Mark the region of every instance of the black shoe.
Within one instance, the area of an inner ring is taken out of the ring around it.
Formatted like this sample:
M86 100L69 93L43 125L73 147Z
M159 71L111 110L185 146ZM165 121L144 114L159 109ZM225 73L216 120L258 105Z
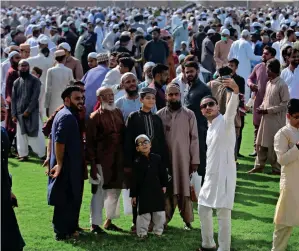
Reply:
M67 235L65 234L56 234L55 239L57 241L63 241L67 240Z
M258 156L257 155L256 151L252 152L254 153L249 154L249 156L254 157Z
M96 234L107 234L103 229L98 226L94 228L91 228L91 233Z
M189 231L193 229L192 225L190 224L192 223L185 223L184 228L184 230Z
M239 153L238 152L237 157L243 158L245 156L243 155Z

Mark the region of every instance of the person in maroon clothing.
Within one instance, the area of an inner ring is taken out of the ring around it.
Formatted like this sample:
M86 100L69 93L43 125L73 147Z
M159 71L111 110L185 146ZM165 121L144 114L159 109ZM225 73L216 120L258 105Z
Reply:
M5 121L5 125L8 135L10 143L9 150L9 154L11 157L11 146L16 134L16 125L17 124L12 121L11 110L11 101L13 85L14 81L19 78L18 68L18 64L21 59L21 55L16 51L12 51L9 55L8 59L9 58L11 65L10 69L8 71L6 78L6 84L5 93L6 101L9 107L6 114Z
M257 135L261 119L261 114L257 113L257 108L262 104L266 89L266 86L268 81L266 65L267 61L275 57L276 53L276 51L273 47L266 46L263 51L262 58L262 63L257 64L254 68L253 71L249 77L247 81L248 86L250 87L251 91L255 93L254 107L253 114L253 124L255 128L254 133L254 148L256 148L256 142ZM256 154L256 149L255 149L253 153L249 155L253 157L254 157L258 154Z

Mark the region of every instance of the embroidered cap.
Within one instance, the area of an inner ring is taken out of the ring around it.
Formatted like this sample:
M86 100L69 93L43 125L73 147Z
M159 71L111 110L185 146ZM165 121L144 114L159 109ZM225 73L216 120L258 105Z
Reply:
M103 62L105 62L109 60L109 57L107 53L100 53L98 54L97 55L97 61L98 63Z
M145 87L141 89L140 94L147 94L147 93L151 94L156 95L156 90L152 88L146 87Z

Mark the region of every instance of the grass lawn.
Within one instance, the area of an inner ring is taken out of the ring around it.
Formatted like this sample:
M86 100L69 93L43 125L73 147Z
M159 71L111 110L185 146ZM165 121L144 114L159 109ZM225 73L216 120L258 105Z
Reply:
M186 232L182 229L183 223L177 211L163 237L159 238L152 236L147 240L143 242L128 233L117 234L110 232L108 236L102 237L89 234L80 241L55 242L51 223L53 208L48 206L46 198L47 186L47 179L41 166L32 157L30 162L21 164L11 158L9 162L9 169L13 177L13 191L18 198L19 208L15 209L20 228L26 244L25 251L54 251L67 250L71 251L82 250L120 251L149 250L173 251L194 250L199 247L201 242L199 218L197 214L196 205L194 205L195 222L193 223L194 231ZM254 159L249 157L239 160L241 164L238 170L238 175L235 204L232 214L232 248L236 251L267 251L271 249L273 226L273 219L275 207L279 193L279 177L265 174L248 175L246 171L253 167ZM246 156L252 151L253 137L252 116L247 115L241 152ZM81 210L80 227L89 228L89 208L91 196L90 185L86 182L83 202ZM288 251L299 251L299 228L293 230L293 233L289 242ZM116 224L127 231L131 225L131 216L126 216L122 214L120 219L114 220ZM215 240L217 243L217 221L215 217ZM269 172L269 167L264 171Z

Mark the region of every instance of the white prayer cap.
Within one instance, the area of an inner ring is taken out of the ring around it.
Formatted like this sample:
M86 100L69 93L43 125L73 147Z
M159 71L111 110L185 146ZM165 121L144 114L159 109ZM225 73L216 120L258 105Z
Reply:
M92 52L88 54L88 58L98 59L97 58L97 53L96 52Z
M143 134L142 134L138 136L137 136L135 140L135 145L137 143L138 139L141 139L142 138L146 140L150 141L149 137L147 135Z
M66 26L68 26L68 23L66 21L62 21L64 22L61 24L61 27Z
M252 27L261 27L261 24L257 22L254 22L252 25Z
M296 26L298 24L294 21L293 20L290 24L291 28L293 26Z
M38 24L43 27L44 26L46 26L46 22L44 21L42 21Z
M221 35L228 35L229 36L230 35L230 31L228 29L224 29L221 31Z
M216 33L214 29L209 29L207 33L208 34L215 34Z
M67 21L72 21L72 17L68 16L70 17L67 17L66 21L69 22Z
M299 37L299 32L295 32L295 36L298 37Z
M62 43L61 42L58 46L58 49L61 49L62 48L68 51L69 53L71 50L71 48L69 44L65 42Z
M113 27L113 29L119 29L119 25L118 24L114 24Z
M113 15L111 18L112 22L113 21L117 19L117 17Z
M179 9L175 12L178 14L182 14L182 9Z
M49 40L47 36L40 36L38 40L38 43L45 45L47 45L49 42Z
M95 21L96 25L98 23L101 23L102 20L99 18L98 17Z
M121 77L120 81L123 82L123 80L129 76L131 76L136 79L137 79L137 78L134 73L130 72L125 72L127 73L124 73Z
M18 25L16 28L17 31L24 32L25 31L25 27L22 25Z
M187 42L186 41L182 41L181 44L182 46L183 44L187 45Z
M6 54L9 54L10 48L8 47L7 46L4 50L5 55Z
M264 22L264 20L261 16L259 19L258 17L258 22Z
M148 34L152 32L153 28L152 27L148 27L150 28L147 28L147 32Z
M64 56L65 55L65 51L60 49L60 50L55 51L55 54L54 52L55 57Z
M154 62L148 62L146 63L145 63L143 67L143 71L145 72L148 68L153 67L156 65Z
M86 28L87 30L87 24L86 23L82 23L81 22L80 27Z
M19 52L15 51L13 51L9 53L8 58L9 60L16 55L19 55L20 56Z
M183 54L181 54L178 59L179 59L179 63L180 62L186 58L187 57Z
M244 29L241 34L242 37L246 37L250 35L250 32L248 30Z
M144 30L140 27L138 27L137 30L139 32L143 34L144 34Z

